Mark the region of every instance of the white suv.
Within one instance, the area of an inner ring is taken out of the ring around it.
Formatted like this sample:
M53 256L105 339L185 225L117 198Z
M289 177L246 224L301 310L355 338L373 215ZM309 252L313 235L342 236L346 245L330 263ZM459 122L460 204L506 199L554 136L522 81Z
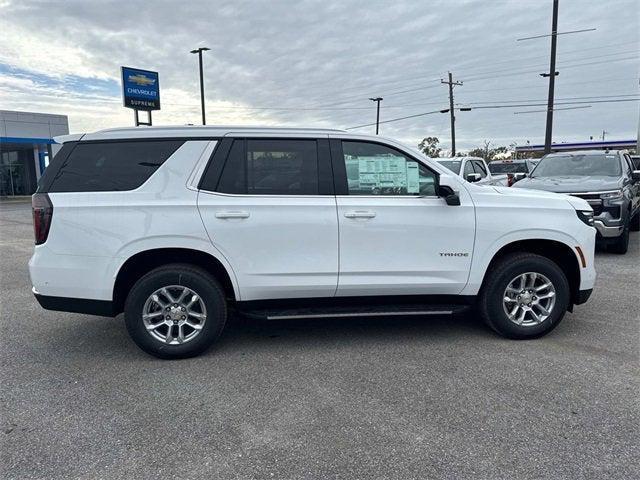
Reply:
M155 127L114 129L60 138L63 145L43 176L32 202L36 244L29 266L34 295L45 309L114 316L124 311L128 331L140 348L163 359L197 355L211 345L223 330L229 309L269 318L333 317L449 314L475 305L483 319L501 335L519 339L537 337L551 331L574 305L587 301L595 282L593 212L587 201L566 195L470 184L422 154L390 139L346 133L338 130L229 127Z

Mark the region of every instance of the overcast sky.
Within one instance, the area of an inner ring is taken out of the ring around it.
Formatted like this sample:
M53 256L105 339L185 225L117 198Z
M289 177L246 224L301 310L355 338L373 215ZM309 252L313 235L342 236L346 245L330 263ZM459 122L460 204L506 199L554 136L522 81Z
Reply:
M162 111L154 112L154 125L200 123L197 57L188 51L201 45L212 48L204 57L208 124L298 125L344 128L375 122L375 105L368 97L383 96L381 121L449 107L447 87L439 82L450 72L465 85L455 88L455 103L472 106L546 102L547 81L537 74L548 70L549 37L520 42L516 39L550 32L552 0L350 1L158 1L109 1L71 0L60 1L0 0L0 109L68 114L72 133L133 124L133 112L121 106L120 69L122 65L160 71ZM559 32L596 27L596 31L559 36L556 102L592 102L559 104L555 116L554 141L578 141L601 136L604 129L610 139L636 138L640 102L593 103L597 100L639 99L640 1L560 0ZM457 113L457 149L472 148L490 139L495 145L544 141L544 106L475 110ZM447 149L450 141L449 115L438 113L381 125L381 133L415 145L424 136L436 135ZM353 130L373 134L374 126Z

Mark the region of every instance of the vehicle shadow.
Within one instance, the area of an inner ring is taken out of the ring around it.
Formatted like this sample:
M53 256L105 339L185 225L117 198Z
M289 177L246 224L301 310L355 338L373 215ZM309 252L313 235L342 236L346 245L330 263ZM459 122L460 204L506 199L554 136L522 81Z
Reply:
M278 320L264 320L237 314L232 315L219 342L219 348L233 348L234 344L260 343L265 342L271 344L275 339L281 346L289 343L298 345L303 344L315 345L320 342L335 341L346 343L388 342L393 343L408 337L416 337L453 340L465 337L495 337L494 333L472 312L467 313L443 316L405 316L342 318L325 318Z
M499 338L472 312L447 316L398 317L322 318L286 320L263 320L236 314L230 315L221 338L205 355L218 355L240 350L259 350L272 348L297 350L317 347L322 344L359 345L391 345L418 339L436 343L451 343L471 338L484 339ZM79 357L127 360L144 357L153 359L138 348L128 336L122 315L115 318L71 315L66 322L59 322L47 332L46 340L40 345L31 346L45 356L55 352L59 359ZM82 328L75 328L68 322L82 324ZM58 348L60 344L67 345L65 349Z

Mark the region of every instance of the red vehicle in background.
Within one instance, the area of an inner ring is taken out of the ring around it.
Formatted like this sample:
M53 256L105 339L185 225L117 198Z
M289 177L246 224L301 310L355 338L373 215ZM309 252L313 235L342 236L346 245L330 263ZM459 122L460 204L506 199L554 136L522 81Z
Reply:
M517 180L515 175L519 173L529 174L535 167L539 160L537 159L523 159L519 160L499 160L491 161L488 165L490 172L495 175L502 175L506 174L508 179L508 186L512 186Z

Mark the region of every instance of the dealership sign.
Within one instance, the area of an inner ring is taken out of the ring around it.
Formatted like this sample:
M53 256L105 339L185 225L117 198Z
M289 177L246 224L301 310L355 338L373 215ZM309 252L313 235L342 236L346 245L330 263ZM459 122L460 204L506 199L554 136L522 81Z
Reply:
M124 106L130 108L137 110L150 111L160 109L159 78L158 73L150 71L137 69L128 67L121 67L122 75L123 97Z

